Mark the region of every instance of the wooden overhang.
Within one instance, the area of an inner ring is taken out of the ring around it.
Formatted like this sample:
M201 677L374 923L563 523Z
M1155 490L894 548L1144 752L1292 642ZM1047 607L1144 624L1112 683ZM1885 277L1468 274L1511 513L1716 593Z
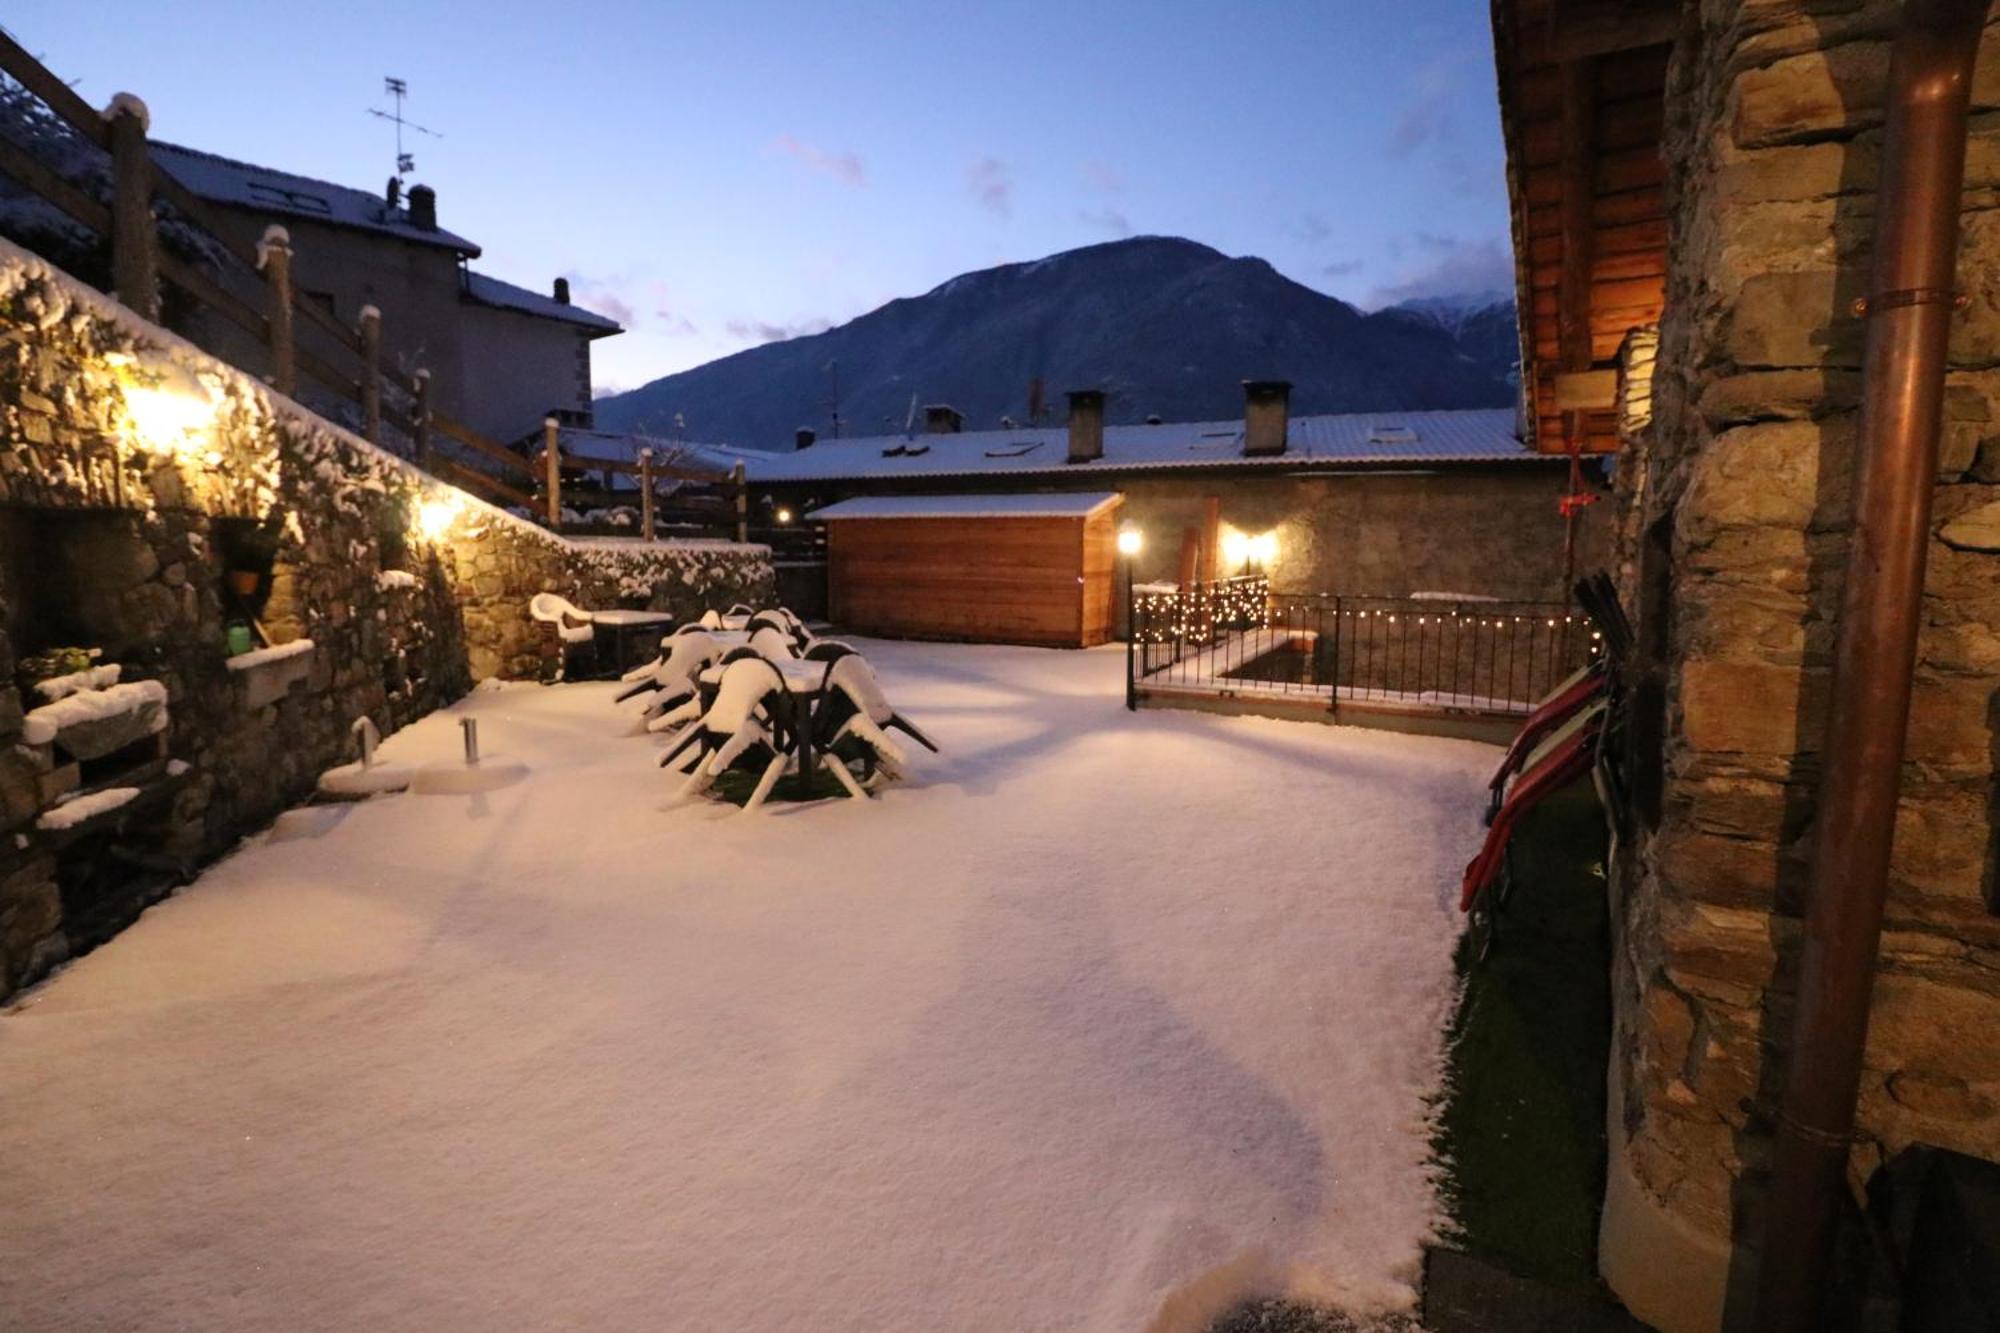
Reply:
M1532 442L1541 452L1564 453L1574 433L1586 452L1613 452L1619 445L1615 400L1618 350L1631 329L1658 322L1664 300L1667 234L1661 147L1667 66L1681 11L1669 0L1493 0L1492 16L1517 272L1517 294L1528 424Z

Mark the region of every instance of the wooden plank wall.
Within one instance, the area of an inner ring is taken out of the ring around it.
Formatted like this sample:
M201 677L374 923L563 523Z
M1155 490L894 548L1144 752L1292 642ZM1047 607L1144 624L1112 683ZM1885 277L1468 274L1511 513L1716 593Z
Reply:
M1567 448L1563 413L1556 403L1555 377L1561 372L1614 367L1620 345L1631 329L1658 321L1664 301L1667 237L1661 142L1669 45L1660 43L1596 53L1578 50L1578 26L1589 7L1552 0L1502 0L1495 8L1495 33L1521 289L1520 306L1531 422L1539 449L1559 453ZM1583 413L1586 450L1605 453L1619 448L1615 412L1607 409ZM1577 266L1570 280L1582 290L1565 347L1564 272L1566 263Z
M931 518L838 520L827 524L829 617L838 625L887 636L1074 647L1091 641L1085 626L1085 602L1096 600L1099 618L1108 617L1114 526L1104 517L1100 532L1081 518Z
M1082 585L1081 646L1095 646L1109 641L1113 636L1117 600L1120 595L1116 542L1118 512L1115 506L1087 518L1080 527L1080 573Z

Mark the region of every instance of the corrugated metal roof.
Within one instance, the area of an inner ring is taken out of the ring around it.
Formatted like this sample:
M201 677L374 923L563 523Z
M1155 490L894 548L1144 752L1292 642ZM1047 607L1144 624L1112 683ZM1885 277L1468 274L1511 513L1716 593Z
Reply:
M599 314L487 275L467 270L465 293L474 302L574 324L593 331L592 336L597 337L623 332L622 326L615 321Z
M860 497L844 501L811 512L805 516L812 521L836 521L846 519L915 518L995 518L1044 517L1083 518L1119 501L1118 492L1080 493Z
M445 229L426 230L413 226L405 209L389 210L382 195L235 160L157 140L150 145L154 161L195 195L210 201L371 231L414 243L437 246L473 257L481 254L478 245Z
M749 481L767 483L1058 473L1070 477L1138 470L1204 467L1261 468L1429 467L1479 463L1548 463L1553 457L1529 450L1515 436L1515 414L1510 408L1442 411L1364 413L1292 417L1286 453L1253 459L1243 456L1241 420L1106 427L1102 459L1080 464L1068 463L1066 427L823 440L804 450L785 453L701 446L719 467L744 460Z

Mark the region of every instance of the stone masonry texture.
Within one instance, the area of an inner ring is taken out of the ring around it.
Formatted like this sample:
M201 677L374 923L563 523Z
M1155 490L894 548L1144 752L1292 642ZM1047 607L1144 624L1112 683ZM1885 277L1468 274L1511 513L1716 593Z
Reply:
M1668 86L1669 272L1653 421L1628 443L1616 489L1627 505L1620 568L1665 698L1661 753L1647 757L1662 781L1657 821L1626 844L1617 881L1616 1073L1624 1092L1623 1148L1642 1186L1677 1217L1720 1240L1748 1239L1783 1065L1838 600L1847 544L1863 324L1850 308L1866 282L1894 4L1705 1L1690 8ZM1994 914L1996 721L2000 713L2000 27L1988 27L1975 90L1958 280L1970 303L1955 322L1921 644L1881 961L1862 1090L1854 1178L1913 1141L2000 1158L2000 918Z

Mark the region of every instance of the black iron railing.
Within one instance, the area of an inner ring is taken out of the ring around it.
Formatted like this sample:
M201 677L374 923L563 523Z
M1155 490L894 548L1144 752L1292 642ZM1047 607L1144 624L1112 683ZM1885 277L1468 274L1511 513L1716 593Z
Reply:
M1399 598L1325 594L1272 593L1261 575L1186 586L1138 584L1132 595L1131 687L1137 696L1173 691L1322 700L1330 710L1353 705L1520 714L1602 649L1585 616L1560 603L1421 596Z

